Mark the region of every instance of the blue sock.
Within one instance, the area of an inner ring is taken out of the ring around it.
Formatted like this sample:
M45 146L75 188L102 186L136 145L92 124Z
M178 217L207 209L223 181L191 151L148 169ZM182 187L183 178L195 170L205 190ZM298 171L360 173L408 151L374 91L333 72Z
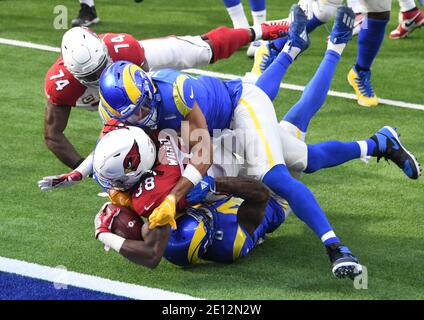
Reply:
M358 142L351 142L329 141L321 143L317 144L310 144L307 146L308 150L308 164L305 173L312 173L320 169L332 167L340 165L348 161L355 159L360 158L361 152Z
M325 101L337 65L340 59L340 55L336 52L332 50L327 50L324 58L314 76L306 87L300 99L286 114L283 119L291 123L297 127L303 132L306 132L310 121L315 114L321 107Z
M306 29L308 33L310 33L316 29L316 28L325 23L321 22L318 18L316 18L314 14L313 17L309 20L307 22Z
M387 24L389 20L375 19L365 18L362 25L367 27L361 29L358 35L358 44L357 59L356 66L361 70L369 70L379 50L384 39L385 32Z
M237 5L241 3L241 0L224 0L224 5L225 3L226 8L229 8Z
M261 76L257 79L256 85L264 91L269 97L273 101L279 92L280 84L288 68L293 60L288 54L284 52L280 52L277 57L268 67Z
M367 144L367 156L372 156L377 147L377 145L375 141L371 139L367 139L365 140Z
M249 4L250 4L251 11L261 11L265 10L265 0L249 0Z
M291 176L286 166L281 164L275 166L267 172L263 179L263 181L273 192L287 200L294 213L314 231L316 235L320 238L327 233L332 231L332 228L325 215L311 191L302 183ZM331 238L338 238L334 236Z

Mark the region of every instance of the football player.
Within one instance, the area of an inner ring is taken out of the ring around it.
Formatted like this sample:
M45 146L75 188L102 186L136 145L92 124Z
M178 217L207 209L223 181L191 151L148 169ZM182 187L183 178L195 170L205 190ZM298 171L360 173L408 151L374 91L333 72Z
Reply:
M251 97L246 97L248 114L240 120L241 128L246 130L253 144L260 145L259 158L254 158L255 162L247 161L247 166L252 168L250 174L263 181L278 195L287 200L297 216L309 226L323 242L334 265L333 272L340 277L350 276L359 269L357 260L346 247L341 245L324 213L307 187L290 176L288 169L307 172L313 172L320 169L337 165L364 156L387 157L399 165L410 178L417 178L419 173L418 164L413 156L402 147L395 131L390 128L384 128L371 138L363 141L346 143L340 142L328 142L316 145L307 145L282 131L282 127L278 125L271 100L275 98L282 77L293 60L307 45L307 40L300 38L301 33L305 35L306 17L299 7L294 7L295 19L291 26L286 50L282 51L274 62L259 79L255 87L261 91L254 91L261 101L256 101ZM333 29L325 59L301 99L291 110L284 120L289 124L289 131L301 135L301 131L305 132L309 121L324 101L341 52L351 38L354 16L351 10L340 7ZM160 216L159 225L166 221L174 221L175 210L167 204L157 207L163 209L152 213L149 217ZM116 170L121 174L109 175L109 179L114 180L121 176L125 176L125 168L122 161L117 161ZM105 158L100 156L100 168L107 169ZM125 157L131 149L130 145L124 152L119 152L119 157ZM107 148L110 153L107 159L114 159L117 154ZM108 174L100 172L96 175L104 178ZM243 138L237 140L249 145ZM146 203L149 210L154 204ZM124 161L124 163L134 163L134 161ZM307 108L303 113L301 108ZM45 184L46 188L52 187ZM167 188L173 187L167 184Z
M391 0L360 0L360 3L364 9L366 16L358 34L358 46L356 62L349 72L347 76L348 81L354 90L356 95L358 104L367 107L378 106L378 98L374 91L371 81L371 66L377 55L383 42L387 23L389 22L391 7ZM298 2L307 9L309 14L306 31L309 33L328 21L335 15L337 8L342 5L342 0L302 0ZM258 56L259 64L254 71L258 73L271 63L273 59L284 46L285 42L282 40L264 44L255 52ZM415 18L420 19L420 12L414 11ZM418 20L414 20L411 24L418 23ZM413 19L411 14L408 19Z
M260 26L244 29L233 29L222 27L212 30L202 36L168 37L138 41L129 34L120 34L108 33L98 35L88 29L79 27L70 29L63 36L61 47L62 54L48 71L45 77L45 92L47 99L45 118L44 139L49 149L66 165L71 168L75 168L84 160L64 134L71 111L74 106L96 111L99 102L98 85L100 74L112 61L123 60L130 61L147 71L168 67L173 67L179 69L209 64L228 57L238 49L256 39L270 39L286 34L288 27L287 23L274 22L270 24L264 23Z
M269 191L261 182L247 178L237 178L221 177L213 181L216 193L228 195L218 200L189 207L185 212L177 217L177 229L172 230L167 226L150 229L148 221L142 228L142 240L138 241L125 239L110 232L114 216L117 212L109 210L106 203L95 218L95 236L103 243L131 261L150 268L155 268L159 263L162 257L177 265L184 266L206 260L223 263L230 263L248 254L258 244L263 242L267 233L271 233L285 221L287 206L281 204L271 197Z
M402 39L406 37L410 34L416 29L422 27L424 24L424 12L417 7L415 0L398 0L400 8L399 17L399 24L396 29L390 32L389 37L392 39ZM359 0L348 0L348 3L352 8L356 14L357 18L357 23L358 29L357 33L358 33L363 22L364 16L363 14L364 10Z

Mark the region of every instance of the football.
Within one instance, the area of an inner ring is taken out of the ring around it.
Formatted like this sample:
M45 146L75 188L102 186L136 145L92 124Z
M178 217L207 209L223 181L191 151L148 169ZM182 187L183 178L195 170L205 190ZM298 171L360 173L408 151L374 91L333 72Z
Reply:
M141 231L142 226L143 222L136 212L126 207L115 205L110 204L107 210L118 208L120 210L117 216L115 217L111 226L111 231L116 234L126 239L131 240L142 240Z

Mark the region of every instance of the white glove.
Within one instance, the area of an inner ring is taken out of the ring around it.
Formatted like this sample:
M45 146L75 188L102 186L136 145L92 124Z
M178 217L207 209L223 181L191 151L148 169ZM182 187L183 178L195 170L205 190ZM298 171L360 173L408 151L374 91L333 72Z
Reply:
M68 187L80 182L83 178L82 174L78 171L75 170L71 172L66 174L64 174L55 176L51 176L43 177L43 179L39 181L38 182L38 186L41 190L42 191L48 191L52 190L56 188Z

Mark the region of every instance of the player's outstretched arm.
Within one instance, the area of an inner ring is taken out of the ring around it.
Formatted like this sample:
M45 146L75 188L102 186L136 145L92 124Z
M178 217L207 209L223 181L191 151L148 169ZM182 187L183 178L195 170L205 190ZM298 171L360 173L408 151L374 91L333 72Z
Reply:
M50 151L54 153L57 158L63 163L72 169L75 169L84 159L76 150L66 137L64 131L67 125L71 109L71 106L58 106L48 101L46 105L45 113L44 132L44 136L45 142Z
M148 225L149 223L144 224L141 229L142 240L129 240L111 232L114 219L120 212L119 208L111 208L109 203L105 203L101 208L94 220L95 230L95 237L105 245L105 249L107 250L111 248L116 251L129 260L137 264L153 269L158 265L166 249L170 235L170 228L168 225L150 230Z
M80 182L86 177L92 173L93 169L93 152L88 155L80 165L74 170L68 173L52 176L47 176L38 181L38 185L41 191L50 191L54 189L59 188L71 186Z

